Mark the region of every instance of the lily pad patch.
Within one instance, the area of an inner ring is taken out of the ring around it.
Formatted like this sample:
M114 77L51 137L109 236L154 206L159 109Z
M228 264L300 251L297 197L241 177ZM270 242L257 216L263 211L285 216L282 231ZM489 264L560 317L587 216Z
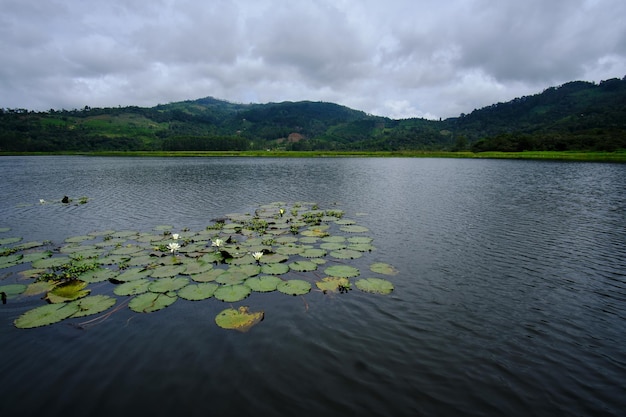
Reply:
M343 210L323 210L313 203L298 202L291 205L281 202L261 206L241 214L231 214L213 221L203 230L195 232L185 228L164 225L148 231L122 230L108 230L69 237L56 245L49 241L21 243L22 238L8 236L0 240L0 268L9 270L4 279L12 275L19 284L3 285L0 289L8 298L17 296L44 298L49 304L15 321L16 327L29 328L54 323L69 317L79 317L107 311L121 299L132 311L143 313L159 311L177 301L214 302L211 298L229 303L241 301L253 293L266 293L275 291L294 296L305 296L314 287L318 290L309 296L314 300L321 293L346 293L353 285L364 292L387 293L394 288L389 281L368 278L350 282L361 274L357 267L365 264L356 258L368 256L374 249L372 237L361 234L369 230L350 219L345 219ZM263 313L251 313L244 307L229 309L219 315L221 321L230 317L239 324L217 324L225 328L247 329L250 322L256 323L262 319ZM371 265L370 270L378 274L393 275L398 271L391 265L380 262ZM115 307L105 318L121 309ZM98 291L97 295L90 293L94 288Z

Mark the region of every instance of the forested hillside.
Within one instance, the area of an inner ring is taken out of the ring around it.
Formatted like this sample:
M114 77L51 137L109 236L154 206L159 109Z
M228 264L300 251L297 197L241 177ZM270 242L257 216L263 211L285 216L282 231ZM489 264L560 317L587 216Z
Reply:
M372 115L332 103L303 101L261 104L243 104L227 102L210 97L143 108L134 106L111 108L89 108L35 112L24 109L0 109L0 151L9 152L166 150L244 150L267 149L304 150L472 150L477 152L492 150L511 151L534 150L609 150L626 149L626 78L603 81L599 84L577 81L546 89L542 93L488 106L454 118L438 121L417 118L397 120Z

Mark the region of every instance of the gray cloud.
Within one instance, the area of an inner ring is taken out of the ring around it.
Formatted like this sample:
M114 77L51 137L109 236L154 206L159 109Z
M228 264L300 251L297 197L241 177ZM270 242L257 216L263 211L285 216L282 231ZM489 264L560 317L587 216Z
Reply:
M15 0L0 0L0 107L37 109L78 108L85 106L151 105L208 96L241 102L263 102L289 100L319 100L336 102L374 114L396 117L451 117L492 103L542 91L546 87L577 79L594 81L626 75L626 3L621 0L532 0L526 1L468 0L434 1L391 0L383 3L373 0L312 0L307 2L226 0L154 0L149 2L110 0L106 2Z

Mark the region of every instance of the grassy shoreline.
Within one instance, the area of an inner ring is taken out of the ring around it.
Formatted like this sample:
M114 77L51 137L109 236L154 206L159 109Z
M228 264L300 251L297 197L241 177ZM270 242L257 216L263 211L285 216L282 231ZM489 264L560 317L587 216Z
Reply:
M156 157L270 157L293 158L332 157L396 157L419 158L460 158L483 159L518 159L541 160L583 161L594 162L626 162L626 150L616 152L554 151L497 152L484 152L478 153L468 152L426 151L381 151L377 152L367 151L174 151L109 151L87 152L32 152L28 153L8 152L0 152L0 156L43 155L70 155L93 156L107 156Z

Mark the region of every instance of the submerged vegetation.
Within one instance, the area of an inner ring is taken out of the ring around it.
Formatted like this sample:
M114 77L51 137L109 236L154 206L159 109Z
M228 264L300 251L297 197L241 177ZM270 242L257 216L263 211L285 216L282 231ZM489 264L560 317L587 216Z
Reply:
M158 226L151 232L106 230L67 238L60 247L48 242L19 243L22 239L16 236L0 239L0 269L10 269L5 278L14 277L15 283L0 286L4 302L18 303L39 295L42 304L22 314L13 321L17 328L32 328L97 314L101 315L86 322L72 320L73 325L83 327L103 320L126 306L136 313L150 313L164 309L179 300L199 301L211 298L228 303L238 303L254 293L278 292L293 296L303 296L313 291L322 295L346 294L354 287L366 293L389 294L395 287L385 277L398 273L394 266L381 262L370 263L368 276L362 277L362 271L351 263L376 250L367 228L346 217L341 209L320 209L316 204L276 202L258 207L251 213L231 213L196 232L185 230L175 234L169 225ZM224 328L246 331L264 319L264 311L251 312L248 306L231 307L215 316L216 325ZM0 233L8 233L10 228L1 228Z

